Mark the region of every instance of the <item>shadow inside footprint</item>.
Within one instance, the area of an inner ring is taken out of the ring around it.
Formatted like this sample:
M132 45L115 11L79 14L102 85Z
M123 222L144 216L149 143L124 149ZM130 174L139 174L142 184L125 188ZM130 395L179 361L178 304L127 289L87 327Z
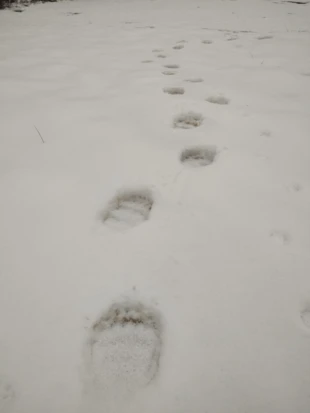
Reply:
M163 87L163 92L168 94L175 95L183 95L185 92L184 88L180 87L165 87L164 89Z
M147 189L142 189L138 190L124 190L119 192L110 202L105 210L101 214L101 218L104 223L115 227L124 228L132 227L137 225L148 219L154 202L151 191Z
M211 96L207 98L206 97L206 101L213 104L226 105L230 102L230 100L223 96L219 95L217 96Z
M161 350L162 330L160 315L155 310L135 301L126 301L113 304L108 310L104 312L92 326L85 350L85 386L91 392L97 392L105 396L111 397L111 394L119 399L146 386L154 379L158 370Z
M166 68L171 69L178 69L179 67L179 65L175 64L168 64L163 66Z
M195 167L200 166L205 166L209 165L213 163L216 157L217 153L216 147L212 146L194 146L183 150L180 156L180 161L186 165Z
M186 113L182 113L175 117L173 122L173 126L176 128L187 129L198 127L202 124L203 120L203 116L201 114L193 112L188 112Z

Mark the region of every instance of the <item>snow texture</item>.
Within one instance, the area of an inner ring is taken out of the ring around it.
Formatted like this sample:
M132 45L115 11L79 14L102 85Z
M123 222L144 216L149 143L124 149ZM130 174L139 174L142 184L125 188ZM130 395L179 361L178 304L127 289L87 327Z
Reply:
M310 393L310 168L310 113L309 2L273 0L74 0L24 6L19 14L11 10L0 10L0 378L0 413L309 413ZM144 308L119 312L122 318L104 309L129 302ZM228 105L207 103L205 98L220 94L230 101ZM162 93L164 88L181 87L187 92L177 96ZM160 328L151 321L154 313L160 313Z

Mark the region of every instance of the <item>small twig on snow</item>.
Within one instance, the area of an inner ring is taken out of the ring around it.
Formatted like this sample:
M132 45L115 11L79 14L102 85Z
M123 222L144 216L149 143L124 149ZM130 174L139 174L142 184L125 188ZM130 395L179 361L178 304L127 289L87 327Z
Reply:
M42 141L42 143L46 143L45 142L41 134L35 125L34 126L40 137Z

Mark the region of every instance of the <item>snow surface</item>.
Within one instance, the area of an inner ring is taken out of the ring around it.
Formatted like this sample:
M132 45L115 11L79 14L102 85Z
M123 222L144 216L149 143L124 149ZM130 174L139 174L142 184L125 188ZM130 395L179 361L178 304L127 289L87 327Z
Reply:
M79 0L27 7L23 13L0 11L0 249L0 413L89 413L82 405L83 348L95 319L112 304L127 297L158 308L164 323L159 371L150 385L136 394L131 405L119 405L117 413L309 413L310 409L310 65L310 6L281 1L253 0L222 1L218 0L108 0ZM100 217L120 191L140 191L150 190L155 201L143 219L134 220L127 226L110 226ZM184 149L214 146L218 155L210 165L192 168L179 162ZM174 119L192 112L203 116L202 124L185 129L174 126ZM206 98L224 96L229 102L225 105L206 102ZM163 89L184 87L184 95L169 95ZM96 405L93 411L109 413L105 405ZM179 65L171 70L164 66Z

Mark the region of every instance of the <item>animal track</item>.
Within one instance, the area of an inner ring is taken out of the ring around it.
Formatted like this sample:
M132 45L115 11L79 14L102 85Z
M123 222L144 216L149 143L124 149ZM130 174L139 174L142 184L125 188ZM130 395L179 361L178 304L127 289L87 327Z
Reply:
M190 79L185 79L186 82L197 83L199 83L205 81L201 78L188 78Z
M165 58L168 56L163 54L158 54L157 57L160 58Z
M154 202L151 191L147 189L139 189L137 190L125 190L121 191L111 200L106 209L102 212L101 217L102 221L107 224L111 224L112 226L125 227L133 227L148 219Z
M178 69L180 66L176 64L168 64L163 66L166 68L171 69Z
M180 156L180 161L191 166L205 166L209 165L213 163L216 157L217 153L215 146L194 146L196 147L191 147L183 150Z
M184 88L180 87L166 87L163 89L164 93L166 93L174 95L183 95L185 92Z
M163 71L162 73L165 75L174 75L177 73L174 71Z
M104 312L92 326L85 350L85 384L89 391L99 392L104 397L110 396L123 397L149 384L154 378L158 370L161 351L162 333L160 314L139 302L131 301L126 301L113 304L108 310Z
M257 40L262 40L271 39L275 36L269 35L261 35L257 37Z
M11 384L8 382L6 378L1 376L0 379L0 412L6 413L14 401L15 397L15 392Z
M180 50L184 48L184 45L180 44L173 46L173 49L178 50Z
M210 40L202 40L202 43L205 44L211 44L214 42Z
M229 103L229 99L226 98L226 97L219 95L217 96L211 96L207 98L206 99L207 102L215 104L223 105L227 105Z
M182 113L175 117L173 122L173 126L176 128L188 129L196 127L199 127L202 123L204 118L201 114L193 112L189 112L187 113Z

